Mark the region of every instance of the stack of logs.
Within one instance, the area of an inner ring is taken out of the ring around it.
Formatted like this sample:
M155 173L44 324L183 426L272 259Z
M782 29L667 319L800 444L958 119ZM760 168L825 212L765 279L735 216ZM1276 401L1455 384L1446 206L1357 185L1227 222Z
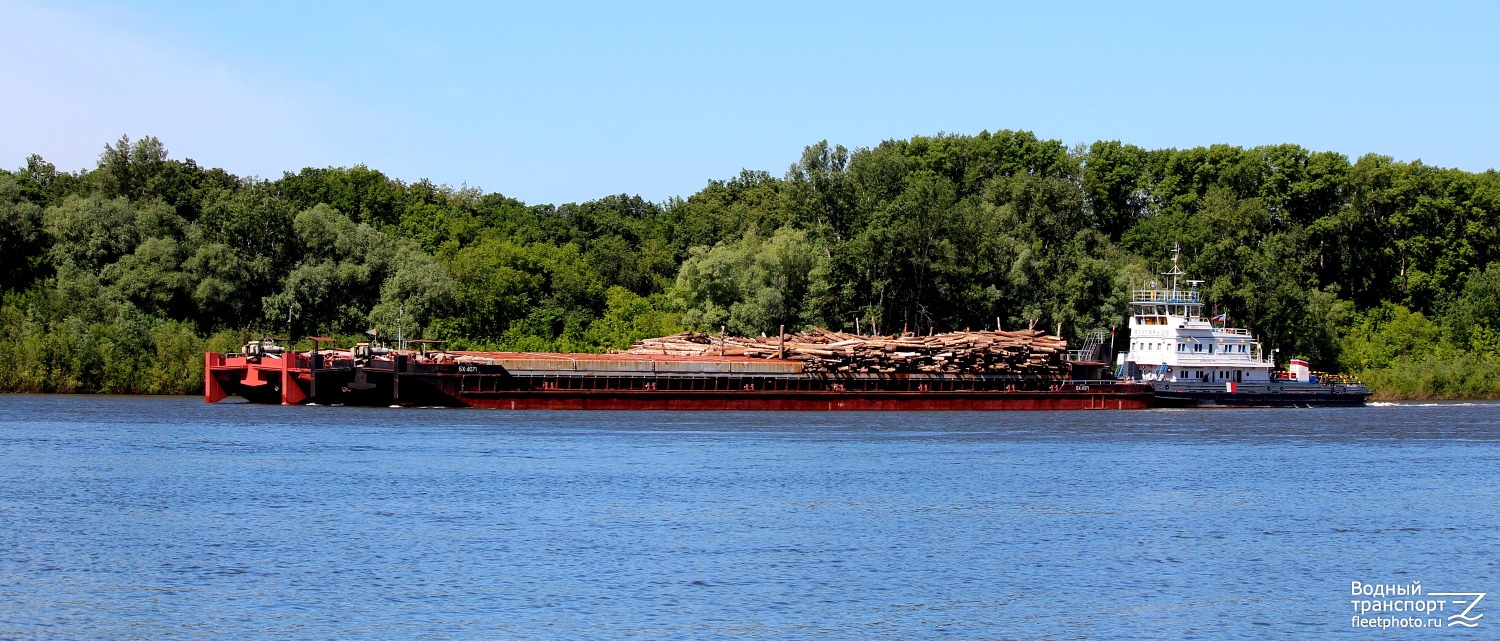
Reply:
M1069 372L1063 357L1067 344L1061 337L1044 335L1040 330L956 332L924 336L865 336L820 329L774 337L749 338L689 332L638 341L625 353L700 356L716 355L795 360L802 361L807 372L1013 374L1031 377L1061 377Z

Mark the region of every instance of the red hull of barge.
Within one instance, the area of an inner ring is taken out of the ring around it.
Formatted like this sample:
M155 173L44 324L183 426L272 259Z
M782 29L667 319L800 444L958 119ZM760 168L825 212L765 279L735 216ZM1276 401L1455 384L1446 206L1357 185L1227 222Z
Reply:
M562 371L513 375L501 367L472 368L414 363L404 356L377 365L348 362L302 353L260 358L210 353L205 355L205 400L212 403L234 394L256 403L437 406L524 410L809 411L947 411L1144 409L1151 406L1153 391L1147 385L1109 381L1012 381L971 377L876 377L811 375L781 376L769 372L768 363L751 359L709 358L645 361L652 365L710 364L728 371L717 375L675 376L645 371L610 375ZM566 355L523 355L530 367L570 358ZM590 360L610 358L588 355Z

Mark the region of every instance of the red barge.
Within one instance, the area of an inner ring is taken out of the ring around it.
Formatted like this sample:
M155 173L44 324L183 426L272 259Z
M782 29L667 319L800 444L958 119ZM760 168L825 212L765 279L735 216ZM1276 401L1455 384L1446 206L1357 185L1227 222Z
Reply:
M802 361L735 356L614 354L567 354L431 351L432 341L413 341L417 349L387 350L364 343L350 350L290 351L271 339L248 344L241 353L205 353L205 401L216 402L232 395L257 403L368 406L426 406L504 409L615 410L910 410L1032 410L1141 409L1150 407L1154 393L1149 385L1105 379L1106 362L1071 362L1067 376L1041 377L1002 374L830 372L805 371ZM329 339L313 339L318 346Z

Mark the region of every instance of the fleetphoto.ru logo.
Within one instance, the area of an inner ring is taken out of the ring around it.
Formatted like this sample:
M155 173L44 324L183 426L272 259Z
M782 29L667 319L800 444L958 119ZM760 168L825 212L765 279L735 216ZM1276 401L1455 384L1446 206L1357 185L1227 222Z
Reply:
M1359 597L1350 600L1354 610L1351 622L1353 628L1435 628L1450 627L1477 628L1484 615L1477 607L1488 593L1482 592L1425 592L1419 580L1405 584L1373 584L1352 580L1350 596Z

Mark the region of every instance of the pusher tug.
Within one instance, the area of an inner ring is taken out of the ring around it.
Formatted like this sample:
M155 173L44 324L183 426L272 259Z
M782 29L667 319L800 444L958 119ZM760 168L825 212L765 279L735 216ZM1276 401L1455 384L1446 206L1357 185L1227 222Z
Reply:
M1249 330L1213 325L1227 320L1224 315L1205 320L1199 280L1179 280L1184 274L1178 266L1179 250L1174 248L1172 270L1163 273L1164 283L1133 292L1129 348L1117 356L1118 378L1152 385L1155 407L1282 407L1363 406L1369 394L1367 387L1347 377L1314 374L1305 360L1291 358L1287 370L1279 371Z

